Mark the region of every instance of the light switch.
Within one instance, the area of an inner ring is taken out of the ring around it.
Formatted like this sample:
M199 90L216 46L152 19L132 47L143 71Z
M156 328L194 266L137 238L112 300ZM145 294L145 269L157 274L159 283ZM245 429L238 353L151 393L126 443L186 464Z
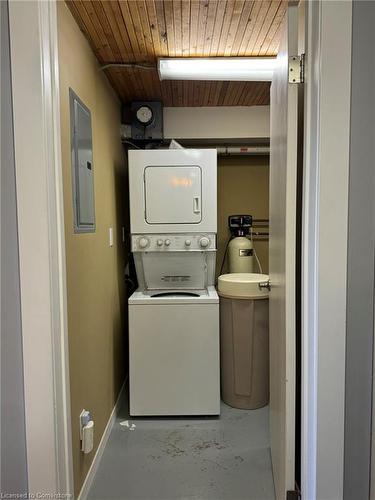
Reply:
M109 229L109 246L112 247L114 243L114 238L113 229L111 226Z

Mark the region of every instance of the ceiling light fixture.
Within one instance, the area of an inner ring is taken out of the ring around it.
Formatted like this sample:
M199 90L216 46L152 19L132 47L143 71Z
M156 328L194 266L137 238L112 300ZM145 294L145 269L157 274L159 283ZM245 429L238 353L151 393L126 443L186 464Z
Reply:
M276 58L272 57L265 58L261 57L241 58L243 57L214 57L212 58L160 58L158 61L158 71L160 80L199 80L244 81L271 81L276 62Z

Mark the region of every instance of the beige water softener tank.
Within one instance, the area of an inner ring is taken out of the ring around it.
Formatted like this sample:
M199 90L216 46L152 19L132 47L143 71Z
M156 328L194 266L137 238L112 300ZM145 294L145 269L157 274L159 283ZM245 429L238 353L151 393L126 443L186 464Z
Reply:
M226 274L219 277L218 282L218 293L220 297L220 329L221 351L221 389L223 401L233 407L245 409L254 409L267 405L269 401L269 347L268 288L259 287L259 283L267 285L269 277L263 274L242 274Z
M231 233L231 239L228 244L228 273L253 273L254 262L254 257L253 242L249 235L252 227L252 215L230 215L228 218L228 226Z
M234 237L229 243L228 246L228 259L229 273L253 273L253 263L254 259L253 250L253 245L252 241L248 238L244 236Z

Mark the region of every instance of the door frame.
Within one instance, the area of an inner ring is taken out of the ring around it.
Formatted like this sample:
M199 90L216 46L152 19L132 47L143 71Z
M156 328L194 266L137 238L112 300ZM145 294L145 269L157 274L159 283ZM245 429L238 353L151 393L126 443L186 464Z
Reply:
M346 309L349 167L351 67L352 1L339 3L307 1L306 15L306 55L304 165L302 231L302 354L301 481L302 498L343 498L344 458Z
M18 211L25 393L28 475L30 491L53 493L73 493L71 440L64 224L61 164L59 92L56 4L55 0L48 2L9 2L12 71L17 201ZM336 3L308 1L306 11L307 27L305 149L303 199L302 288L302 492L304 498L342 498L344 433L346 282L347 250L351 40L351 1L341 3L339 16ZM327 139L333 138L327 129L334 130L334 139L342 146L338 152ZM25 70L31 85L23 86ZM323 272L330 268L330 279L324 279ZM333 103L338 111L330 114ZM332 192L336 201L332 205ZM47 476L46 470L54 472Z
M9 2L9 15L14 131L19 250L25 405L28 481L30 493L65 493L73 497L73 480L67 319L67 303L63 195L60 132L60 109L56 2L30 2Z

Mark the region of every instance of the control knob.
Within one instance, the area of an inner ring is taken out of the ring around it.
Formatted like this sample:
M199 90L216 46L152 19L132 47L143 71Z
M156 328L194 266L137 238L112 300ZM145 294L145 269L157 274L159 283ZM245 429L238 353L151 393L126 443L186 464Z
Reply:
M191 247L191 240L190 239L186 239L185 241L185 245L189 247L190 245Z
M166 246L170 246L171 242L169 239L166 239L164 243L165 243Z
M158 239L157 242L157 244L159 247L163 245L163 240L162 239Z
M200 246L203 248L205 248L209 246L210 242L209 238L205 237L202 237L199 241Z
M149 244L149 239L145 237L142 237L140 238L138 243L140 248L146 248Z

